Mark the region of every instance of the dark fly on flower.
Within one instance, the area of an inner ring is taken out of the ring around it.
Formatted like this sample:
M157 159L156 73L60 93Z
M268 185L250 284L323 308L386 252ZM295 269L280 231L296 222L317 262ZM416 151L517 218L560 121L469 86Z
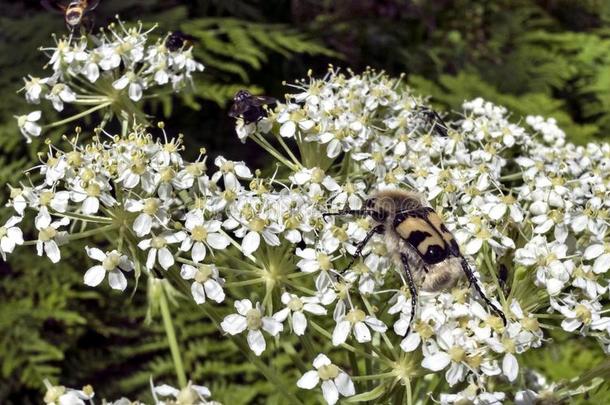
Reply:
M267 111L265 106L269 105L270 106L275 104L278 102L275 98L267 96L255 96L246 90L241 90L236 93L233 100L234 102L229 111L228 115L233 118L242 117L245 123L248 124L259 120L267 116Z
M174 52L179 50L186 46L187 47L192 46L193 42L197 42L197 38L191 35L185 33L179 30L176 30L169 35L166 39L164 45L169 51Z
M374 234L380 234L384 236L388 252L395 264L403 269L411 296L411 319L407 333L408 334L415 314L419 289L432 292L443 291L453 287L458 281L464 275L490 309L499 316L506 326L506 318L503 312L487 298L468 263L461 253L455 238L445 225L438 214L431 208L424 205L423 198L417 194L400 190L379 191L366 201L365 208L360 210L347 210L335 213L327 213L323 216L340 215L351 215L370 216L374 222L373 228L357 246L354 258L359 257L368 242Z
M66 2L55 0L41 0L41 5L51 11L63 14L67 28L71 31L82 25L86 31L90 31L93 26L93 20L90 12L94 10L99 4L101 0L72 0L66 3Z
M416 109L417 110L426 117L427 124L430 125L432 130L436 132L439 136L446 137L448 136L448 130L449 128L437 112L428 107L421 106L417 106Z

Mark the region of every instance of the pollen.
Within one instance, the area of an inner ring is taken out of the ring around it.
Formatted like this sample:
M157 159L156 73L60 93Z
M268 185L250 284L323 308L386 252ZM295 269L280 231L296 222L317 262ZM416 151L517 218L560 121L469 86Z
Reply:
M192 229L191 234L191 238L194 240L199 242L207 240L208 233L207 229L203 226L201 225L197 225Z

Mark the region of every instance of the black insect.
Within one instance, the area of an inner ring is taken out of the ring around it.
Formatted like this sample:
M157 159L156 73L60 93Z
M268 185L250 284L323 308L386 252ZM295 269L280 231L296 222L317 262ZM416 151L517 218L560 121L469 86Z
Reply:
M448 127L438 113L432 109L428 107L420 106L415 107L421 114L425 116L428 125L430 125L432 130L436 132L439 136L447 137L448 133L449 125Z
M193 42L197 42L197 38L191 35L185 33L179 30L173 32L166 38L165 42L165 46L169 51L174 52L179 50L186 46L188 47L192 45Z
M255 96L246 90L239 90L234 97L234 102L229 111L228 115L233 118L241 116L246 124L258 121L262 118L267 116L267 111L265 107L267 105L271 106L278 102L275 98L267 96Z
M99 4L101 0L72 0L66 3L66 2L55 0L41 0L41 5L50 11L60 13L64 15L65 22L68 29L72 31L82 25L86 31L91 31L93 24L93 18L90 12L94 10Z

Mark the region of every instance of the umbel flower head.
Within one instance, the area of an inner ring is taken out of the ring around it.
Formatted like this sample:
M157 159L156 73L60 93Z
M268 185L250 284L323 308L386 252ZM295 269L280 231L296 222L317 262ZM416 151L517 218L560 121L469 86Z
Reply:
M142 121L146 117L134 103L141 101L145 96L154 97L153 89L164 86L170 86L174 92L181 91L192 85L192 73L203 71L204 66L193 58L192 48L187 46L169 49L165 46L165 37L154 41L150 37L156 26L145 29L141 23L128 27L117 17L117 21L95 34L79 37L71 35L56 39L55 46L41 48L49 58L47 65L50 69L47 76L41 78L31 76L25 77L23 91L27 103L39 104L43 101L49 101L56 111L63 111L66 104L86 106L87 110L62 121L64 123L96 111L118 114L137 115ZM41 111L34 111L28 114L16 117L19 128L28 141L42 133L42 128L37 122L41 117Z
M309 78L292 85L297 90L260 121L246 124L238 118L239 136L262 146L277 162L277 170L266 172L225 156L216 158L209 172L205 150L191 163L182 158L182 138L168 139L161 124L162 136L137 125L117 136L100 131L86 146L72 140L63 151L54 145L38 167L40 183L12 188L10 204L19 216L37 216L38 239L23 244L37 244L39 253L60 261L62 244L93 237L106 238L104 252L118 251L134 264L134 272L122 273L130 284L130 277L165 277L198 305L220 307L209 313L226 337L257 356L270 356L289 347L300 348L310 361L321 349L335 359L355 357L370 364L338 364L360 393L373 380L380 391L397 389L431 373L417 384L434 379L444 402L481 397L515 399L507 393L526 389L520 355L543 344L545 327L593 338L608 352L610 319L603 298L608 289L609 144L572 145L553 120L529 116L520 125L509 122L507 110L478 98L465 103L457 120L445 120L446 134L435 130L420 110L424 102L398 81L372 71L359 75L344 75L332 70L322 79ZM366 208L363 201L377 190L410 190L419 193L455 236L485 295L506 314L506 324L483 303L464 279L449 289L432 292L419 291L415 312L403 268L388 253L387 239L373 233L364 249L356 249L374 226L370 218L323 216L329 212ZM326 392L351 393L344 381L320 378L327 382ZM99 201L96 211L81 197L84 191ZM94 282L107 273L96 270Z

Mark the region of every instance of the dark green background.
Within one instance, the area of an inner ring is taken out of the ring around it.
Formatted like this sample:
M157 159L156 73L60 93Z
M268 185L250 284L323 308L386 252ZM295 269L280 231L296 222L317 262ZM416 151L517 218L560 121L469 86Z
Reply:
M117 13L126 21L159 22L163 30L181 29L200 38L194 50L207 69L197 77L194 95L145 106L148 112L166 120L170 132L186 134L187 155L195 156L200 146L206 146L212 156L222 153L233 159L244 159L256 168L265 164L265 156L249 143L245 148L235 137L231 120L226 115L227 100L241 87L280 98L288 90L280 83L304 77L309 67L321 76L329 63L358 72L369 66L396 75L405 72L407 82L423 95L430 95L436 109L454 115L463 100L479 96L509 107L514 121L529 113L556 117L572 141L580 143L604 139L610 128L610 2L601 0L491 1L450 0L408 1L261 1L229 0L181 2L160 1L102 0L96 14L97 26L110 22ZM18 249L8 264L0 262L0 404L40 403L43 377L76 387L92 382L101 394L113 399L121 394L143 398L151 373L158 382L173 382L172 363L158 318L149 325L144 323L147 307L144 287L131 298L106 289L90 289L82 284L82 273L90 265L80 245L62 252L64 259L58 266L35 256L32 249ZM36 163L36 153L45 147L39 140L27 147L12 116L33 110L16 91L21 87L24 74L43 75L44 56L36 49L53 43L49 34L66 32L61 16L48 13L35 1L0 1L0 183L18 184L19 171ZM210 386L216 398L228 404L281 402L276 393L229 342L220 338L199 313L175 307L177 328L189 375L197 382ZM598 349L579 341L529 353L526 361L555 379L571 377L592 366L601 357ZM279 356L274 361L274 367L290 369L291 359ZM45 119L51 121L55 113L44 104ZM69 127L47 135L55 140ZM286 375L286 384L293 385L297 375ZM96 123L84 121L85 129Z

